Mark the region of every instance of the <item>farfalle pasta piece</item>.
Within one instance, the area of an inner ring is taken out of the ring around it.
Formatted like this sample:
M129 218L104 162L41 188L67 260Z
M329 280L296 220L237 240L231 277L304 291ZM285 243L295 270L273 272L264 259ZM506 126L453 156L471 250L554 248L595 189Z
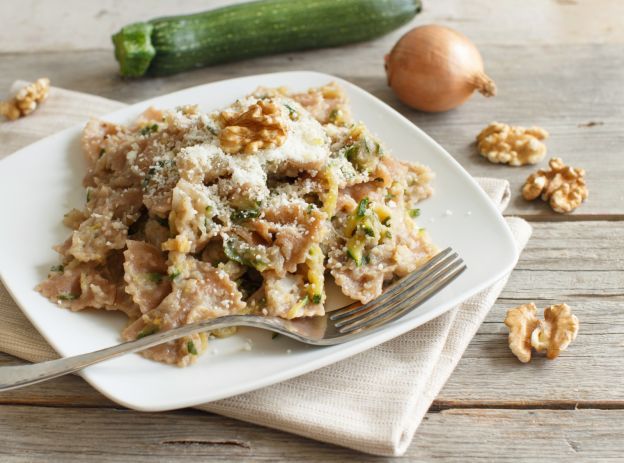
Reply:
M73 233L70 246L67 253L80 261L85 262L94 261L99 262L103 262L112 250L123 249L125 245L128 229L121 221L115 220L108 216L94 213L86 220Z
M299 103L314 117L322 124L348 125L351 121L351 114L349 109L346 95L340 86L333 82L317 88L310 89L306 92L290 94L293 99Z
M145 313L157 307L161 302L171 291L171 281L167 272L167 266L166 257L159 249L152 245L141 241L127 240L127 248L124 252L124 279L127 285L125 290L139 307L141 312Z
M305 262L307 254L312 246L320 241L326 216L321 210L300 204L293 203L267 209L264 214L264 218L258 220L266 221L269 232L274 238L273 244L278 248L284 259L284 269L288 272L296 271L297 265Z
M87 308L104 308L113 304L115 300L116 292L115 284L102 275L102 270L97 263L83 263L75 260L62 266L55 267L49 278L36 287L44 296L73 311L78 311Z
M144 315L124 330L123 337L128 340L142 337L160 331L168 330L184 325L235 313L245 308L240 291L225 271L214 267L210 264L198 261L191 257L185 257L183 274L173 278L172 291L158 306ZM183 366L193 361L205 346L195 340L186 338L161 345L142 352L144 356L156 360ZM194 348L189 348L189 341L194 342Z
M265 279L265 287L266 309L271 316L277 316L288 319L303 317L319 316L325 313L323 305L319 301L315 303L305 289L306 279L304 274L296 273L289 273L283 276L279 276L274 272L267 272L264 277Z

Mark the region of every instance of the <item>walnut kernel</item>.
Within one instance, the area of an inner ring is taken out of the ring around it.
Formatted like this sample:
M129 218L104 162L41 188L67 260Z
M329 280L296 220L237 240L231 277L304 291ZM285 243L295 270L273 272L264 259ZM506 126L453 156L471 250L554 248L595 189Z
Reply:
M26 116L34 111L47 97L49 91L50 83L49 79L45 78L38 78L35 82L20 89L11 100L0 102L0 114L11 120Z
M565 304L551 305L544 310L544 320L539 320L536 316L536 306L532 303L528 303L509 310L504 323L509 327L509 346L512 351L521 362L526 363L531 360L531 349L534 348L538 352L546 351L547 358L552 359L556 358L561 351L565 350L576 337L578 332L579 324L577 317L571 314L571 308Z
M538 325L539 321L536 316L536 306L532 303L528 303L517 307L508 311L504 323L509 329L509 347L514 354L521 362L526 363L531 360L531 335Z
M576 337L578 332L579 324L577 317L571 313L571 309L566 303L548 306L544 312L544 321L540 321L538 327L534 329L531 335L531 344L537 352L541 352L545 350L547 358L552 359L556 358L561 351L565 350L568 346Z
M477 137L477 145L481 155L493 163L499 163L508 164L512 166L520 166L528 164L535 164L543 158L546 152L546 147L541 141L548 137L548 132L541 128L537 127L527 128L516 126L511 126L503 123L493 122L483 129Z
M224 123L224 127L220 135L220 143L223 150L231 154L242 152L246 154L252 154L261 149L275 148L282 145L286 138L286 128L280 118L281 114L279 106L271 100L263 99L252 105L245 111L233 116L225 113L220 116Z
M549 170L540 169L528 177L522 189L523 197L528 200L533 200L540 196L542 200L547 201L551 207L555 212L562 213L570 212L578 207L588 196L588 191L584 177L585 173L584 169L579 169L564 165L563 161L559 158L552 158L549 162Z

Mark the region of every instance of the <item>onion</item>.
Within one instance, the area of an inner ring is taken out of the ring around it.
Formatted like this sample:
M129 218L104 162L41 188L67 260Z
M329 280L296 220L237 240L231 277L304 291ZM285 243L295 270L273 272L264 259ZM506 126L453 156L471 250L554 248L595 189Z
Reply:
M423 111L434 112L446 111L462 104L477 90L485 96L493 96L496 92L495 82L484 73L483 60L478 50L468 38L454 30L439 25L427 25L412 29L400 39L389 54L384 57L388 83L400 100L409 106Z

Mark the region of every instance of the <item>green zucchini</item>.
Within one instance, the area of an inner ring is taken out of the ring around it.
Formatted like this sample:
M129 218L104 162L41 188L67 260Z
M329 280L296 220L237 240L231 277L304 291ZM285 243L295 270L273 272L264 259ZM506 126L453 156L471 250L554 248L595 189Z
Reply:
M112 37L122 76L137 77L147 74L158 76L171 74L209 65L270 54L318 48L338 46L379 37L408 22L421 10L420 0L263 0L254 2L234 5L191 15L158 18L142 23L135 23L124 27Z

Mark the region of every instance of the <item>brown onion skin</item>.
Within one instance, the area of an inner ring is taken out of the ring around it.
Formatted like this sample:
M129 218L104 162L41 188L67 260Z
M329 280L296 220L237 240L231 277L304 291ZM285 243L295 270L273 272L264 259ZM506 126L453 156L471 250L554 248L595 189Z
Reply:
M464 103L477 90L487 96L495 95L495 83L486 76L483 70L483 60L478 50L467 37L456 31L439 25L428 25L415 28L404 35L385 58L385 66L389 84L399 99L410 107L428 112L440 112L452 109Z

